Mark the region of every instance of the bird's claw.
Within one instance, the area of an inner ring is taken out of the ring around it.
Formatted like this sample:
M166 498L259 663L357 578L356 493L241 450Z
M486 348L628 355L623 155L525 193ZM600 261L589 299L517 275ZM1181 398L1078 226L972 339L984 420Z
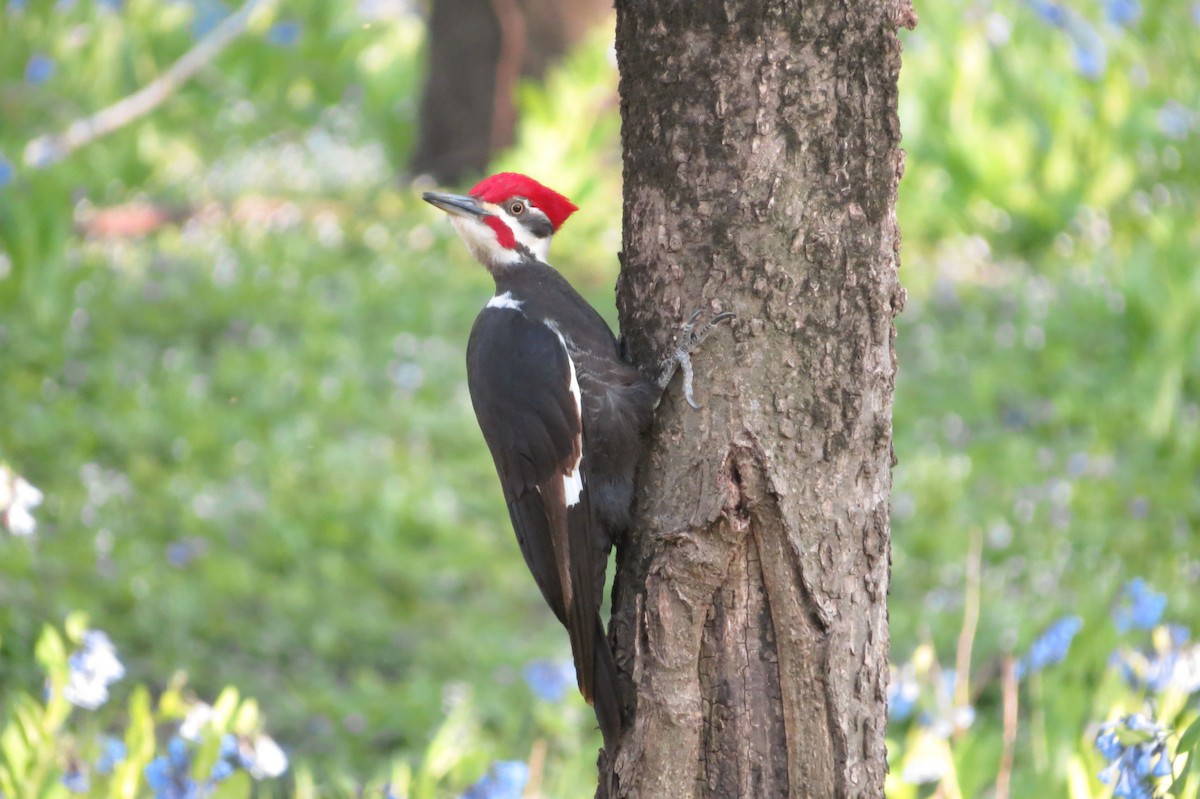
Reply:
M672 352L660 365L660 374L657 382L661 390L665 389L676 370L683 369L684 397L691 407L698 410L704 407L695 401L693 394L693 380L694 376L690 353L708 337L719 324L736 318L736 314L729 312L718 313L702 325L696 326L703 309L697 309L681 327L678 343Z

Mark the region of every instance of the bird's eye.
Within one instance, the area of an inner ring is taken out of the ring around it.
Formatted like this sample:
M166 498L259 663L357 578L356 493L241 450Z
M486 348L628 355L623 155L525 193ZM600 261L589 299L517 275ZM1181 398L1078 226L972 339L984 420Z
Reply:
M523 203L519 202L512 202L509 207L509 211L512 215L517 216L521 215L525 211L525 207Z

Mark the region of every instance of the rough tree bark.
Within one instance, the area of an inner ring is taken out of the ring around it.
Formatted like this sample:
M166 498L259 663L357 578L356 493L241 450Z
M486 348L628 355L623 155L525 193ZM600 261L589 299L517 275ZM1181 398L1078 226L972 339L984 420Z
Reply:
M646 363L665 350L680 320L695 308L736 311L734 327L706 341L696 360L701 412L685 408L677 384L659 409L650 452L642 466L634 531L621 549L611 628L634 720L613 760L602 763L601 788L621 797L876 797L883 796L888 638L886 604L890 559L891 408L895 368L893 316L903 307L894 203L903 163L897 114L898 27L916 24L909 0L618 0L617 54L620 68L625 171L623 263L617 302L632 357Z

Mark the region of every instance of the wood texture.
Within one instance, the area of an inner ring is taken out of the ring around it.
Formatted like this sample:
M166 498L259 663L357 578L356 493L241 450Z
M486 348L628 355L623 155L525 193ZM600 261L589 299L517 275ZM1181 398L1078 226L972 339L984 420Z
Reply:
M893 209L903 162L896 106L900 48L896 30L916 23L906 1L646 0L617 2L625 174L623 262L617 303L630 352L640 363L654 363L691 309L736 311L734 327L713 336L696 356L698 413L682 403L677 381L659 411L650 454L642 465L634 529L621 548L611 629L635 718L614 758L602 761L601 794L625 797L874 797L883 796L888 637L886 604L890 559L891 406L895 369L893 318L904 303L897 276L899 236Z

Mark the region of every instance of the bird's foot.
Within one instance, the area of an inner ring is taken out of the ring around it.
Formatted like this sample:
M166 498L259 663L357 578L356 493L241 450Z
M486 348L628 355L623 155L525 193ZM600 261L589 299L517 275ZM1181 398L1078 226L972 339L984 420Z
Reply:
M697 324L703 310L696 310L680 330L675 347L660 364L657 385L664 391L677 370L682 369L683 373L685 399L692 408L699 410L702 406L695 402L693 395L693 369L690 355L715 329L719 325L736 317L733 312L723 312L716 314L705 323Z

